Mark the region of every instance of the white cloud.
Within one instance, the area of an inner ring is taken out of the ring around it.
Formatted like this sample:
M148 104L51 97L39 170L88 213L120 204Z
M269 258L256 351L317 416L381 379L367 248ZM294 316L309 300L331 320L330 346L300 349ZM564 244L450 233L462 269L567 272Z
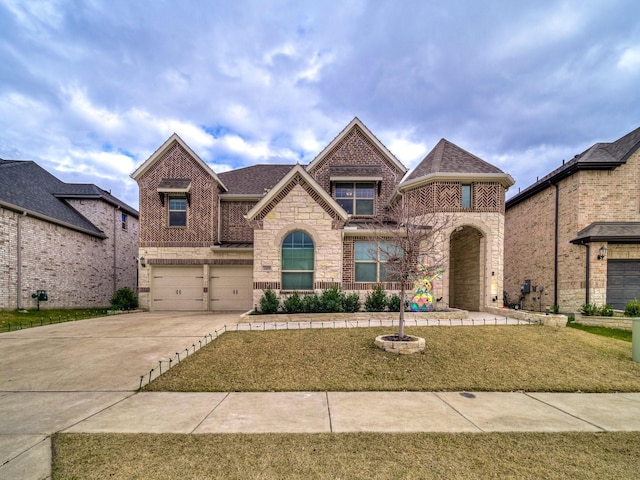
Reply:
M630 47L624 50L619 59L617 64L618 68L628 71L637 71L640 67L640 45L635 45L637 46Z
M122 125L121 119L118 114L111 112L104 108L99 108L94 105L88 97L85 89L74 87L62 87L63 96L67 97L71 110L73 111L83 119L102 129L113 130L120 128Z

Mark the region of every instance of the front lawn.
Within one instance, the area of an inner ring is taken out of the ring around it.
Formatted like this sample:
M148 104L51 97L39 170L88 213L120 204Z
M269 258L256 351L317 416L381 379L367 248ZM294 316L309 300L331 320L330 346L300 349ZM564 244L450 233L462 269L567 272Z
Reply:
M372 342L377 335L390 332L391 328L319 329L255 332L233 332L225 334L178 364L145 387L146 391L461 391L512 391L595 392L640 391L640 364L631 361L631 343L595 335L573 329L533 325L529 326L437 327L410 327L408 333L426 338L425 353L406 356L399 356L380 351Z
M264 434L258 435L236 434L209 435L147 434L58 434L53 439L54 458L53 479L181 479L372 479L531 479L637 479L640 454L640 432L612 432L607 433L433 433L395 434L383 433L315 434Z

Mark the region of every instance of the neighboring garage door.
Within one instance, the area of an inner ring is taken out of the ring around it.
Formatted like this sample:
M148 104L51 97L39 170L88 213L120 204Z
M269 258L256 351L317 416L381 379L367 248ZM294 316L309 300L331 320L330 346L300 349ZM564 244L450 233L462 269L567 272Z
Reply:
M614 309L619 309L623 310L628 302L635 298L640 298L640 260L609 260L607 266L607 303L613 306Z
M151 310L157 310L199 311L203 309L203 270L201 266L174 266L172 267L166 266L160 267L153 267L153 275L151 292L152 298Z
M240 266L212 266L210 270L210 283L209 287L210 297L210 309L214 311L247 311L253 308L253 267L242 265Z

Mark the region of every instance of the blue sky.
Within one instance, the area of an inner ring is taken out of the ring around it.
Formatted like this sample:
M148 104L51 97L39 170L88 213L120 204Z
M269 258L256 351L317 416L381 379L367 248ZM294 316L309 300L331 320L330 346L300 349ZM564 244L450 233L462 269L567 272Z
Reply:
M357 115L408 168L414 167L443 137L511 174L517 182L507 195L511 195L597 142L610 142L640 126L640 4L635 0L529 1L494 0L290 1L81 0L75 1L0 0L0 158L33 160L64 181L96 184L137 208L137 185L128 176L175 131L217 172L257 163L308 163Z

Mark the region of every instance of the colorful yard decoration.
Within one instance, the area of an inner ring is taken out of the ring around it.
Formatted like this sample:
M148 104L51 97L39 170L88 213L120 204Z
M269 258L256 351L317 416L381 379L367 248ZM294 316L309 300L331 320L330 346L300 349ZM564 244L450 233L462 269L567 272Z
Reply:
M441 279L443 270L440 268L436 269L435 274L430 274L428 266L426 262L421 263L422 271L422 275L415 284L416 292L410 302L410 309L414 312L429 312L435 309L432 292L432 283L436 278Z

